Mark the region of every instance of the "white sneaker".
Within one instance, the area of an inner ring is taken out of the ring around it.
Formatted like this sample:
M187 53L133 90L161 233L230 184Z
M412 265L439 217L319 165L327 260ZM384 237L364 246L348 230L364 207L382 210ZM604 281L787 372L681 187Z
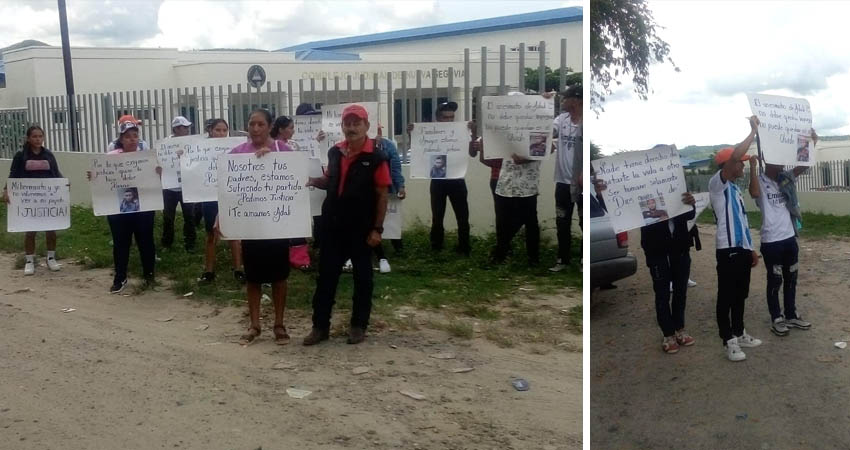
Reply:
M561 259L556 260L556 264L548 269L551 272L556 272L554 273L560 272L566 269L567 269L567 265L563 263Z
M746 354L742 351L736 338L732 338L726 342L726 350L728 359L733 362L742 361L746 359Z
M693 287L697 286L697 282L694 281L690 279L688 279L687 286L689 287Z
M762 341L747 334L745 330L741 336L737 337L737 342L740 347L751 347L749 348L760 346L762 343Z
M30 275L34 275L35 271L35 267L34 262L26 262L24 269L24 275L28 276Z
M379 263L380 273L389 273L391 272L391 268L389 263L387 259L380 259Z
M48 258L47 261L47 265L50 271L59 271L61 268L61 264L60 264L53 258Z
M344 263L342 271L343 270L345 272L349 272L353 271L353 265L350 259L349 259Z

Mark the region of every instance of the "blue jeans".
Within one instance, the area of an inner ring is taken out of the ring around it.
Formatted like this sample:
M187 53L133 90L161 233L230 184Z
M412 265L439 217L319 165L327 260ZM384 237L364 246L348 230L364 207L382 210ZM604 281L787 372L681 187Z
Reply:
M779 303L779 290L783 287L785 319L797 319L795 306L796 286L798 271L798 255L799 249L795 236L781 241L766 243L762 243L760 249L763 256L767 275L767 302L772 321L783 315Z
M646 253L646 263L649 269L653 282L653 288L655 292L655 299L657 322L665 337L674 335L676 331L684 328L684 316L686 305L687 286L691 261L688 250L680 252L676 251L660 253ZM671 302L670 283L673 283L672 304Z

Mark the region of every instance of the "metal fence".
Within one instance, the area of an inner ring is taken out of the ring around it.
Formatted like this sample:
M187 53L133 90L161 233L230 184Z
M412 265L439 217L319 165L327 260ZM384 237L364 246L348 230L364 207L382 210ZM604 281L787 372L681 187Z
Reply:
M210 118L225 118L234 130L244 130L248 116L253 109L260 107L269 109L273 115L293 115L298 104L304 102L315 105L368 101L378 101L382 112L381 124L389 131L384 134L397 136L406 160L408 147L406 128L408 123L435 120L437 103L463 100L463 108L457 114L466 121L477 119L482 95L506 95L509 89L506 80L507 54L505 45L500 45L497 55L486 47L481 47L479 83L470 79L471 58L469 49L464 50L463 60L464 80L461 86L455 86L455 67L447 67L447 87L438 87L438 68L431 69L431 86L423 84L423 70L415 70L415 85L408 87L408 71L401 71L399 95L395 95L392 72L387 72L384 85L377 73L357 79L335 77L269 81L261 88L252 88L248 83L79 94L75 96L75 110L77 147L73 148L69 124L68 96L29 97L27 101L25 123L39 123L44 129L47 146L55 151L103 152L111 141L117 137L117 117L129 113L142 120L142 137L151 142L171 135L170 120L179 115L187 117L193 124L192 134L203 132L202 124ZM545 91L546 44L542 40L537 46L539 80L538 91ZM525 84L526 44L520 44L516 53L518 60L518 84L521 89ZM566 88L566 38L560 41L560 68L559 91ZM19 141L0 141L0 156L4 157L20 148ZM488 74L487 65L491 54L498 59L498 75ZM498 79L498 83L488 84L488 76ZM7 119L0 111L0 123Z
M11 158L16 150L21 148L26 138L25 133L28 126L27 113L27 109L22 109L4 109L0 110L0 158Z
M820 161L797 178L796 185L798 192L823 192L827 191L850 192L850 160ZM689 192L708 192L708 181L714 174L686 174L686 182ZM750 176L748 165L745 169L744 176L736 180L736 184L745 192L748 188ZM785 170L791 170L794 166L788 166Z

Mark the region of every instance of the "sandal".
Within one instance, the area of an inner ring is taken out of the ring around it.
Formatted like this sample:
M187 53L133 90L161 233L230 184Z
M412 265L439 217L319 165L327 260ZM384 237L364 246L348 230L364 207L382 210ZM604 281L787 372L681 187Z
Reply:
M240 345L247 345L253 342L256 337L260 336L261 332L260 327L250 327L246 333L240 337Z
M290 337L287 332L285 326L281 325L276 325L274 328L275 343L278 345L287 345L290 341Z

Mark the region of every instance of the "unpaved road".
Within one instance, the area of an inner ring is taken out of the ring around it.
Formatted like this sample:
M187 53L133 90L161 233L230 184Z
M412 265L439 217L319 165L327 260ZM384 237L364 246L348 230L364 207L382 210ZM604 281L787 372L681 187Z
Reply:
M0 257L0 449L317 449L581 449L581 335L563 334L564 345L499 347L478 336L468 341L435 330L373 332L363 345L348 346L340 335L319 346L304 348L299 341L310 329L305 312L287 312L287 324L294 343L282 347L273 345L269 323L260 341L246 348L234 343L246 326L243 308L220 308L163 291L134 296L111 296L105 293L111 279L109 270L82 271L72 264L55 274L40 268L35 277L24 277L7 254ZM527 304L547 303L547 308L567 308L580 302L580 296L564 293L544 299L521 298ZM531 391L517 393L509 383L514 376L530 380ZM285 391L291 387L312 391L305 399L290 398ZM405 397L399 390L413 391L427 397L423 401ZM430 355L448 352L456 354L456 359L434 359ZM451 368L474 367L471 373L451 373ZM366 374L352 375L353 367L369 367ZM334 318L347 321L346 312ZM77 311L61 313L68 306Z
M655 320L654 297L637 231L630 233L631 250L638 258L638 274L617 283L617 289L598 292L591 308L591 448L609 449L850 449L850 348L842 350L833 347L837 340L850 340L850 240L800 240L800 270L797 295L798 312L813 324L811 331L792 329L789 336L779 338L770 333L765 293L765 269L762 261L753 271L744 324L750 334L765 341L759 348L745 349L747 360L734 363L727 360L717 330L715 315L716 281L713 226L700 227L704 250L692 253L691 278L700 284L687 292L686 329L696 338L696 344L670 356L661 351L661 333ZM757 231L753 240L760 242Z

